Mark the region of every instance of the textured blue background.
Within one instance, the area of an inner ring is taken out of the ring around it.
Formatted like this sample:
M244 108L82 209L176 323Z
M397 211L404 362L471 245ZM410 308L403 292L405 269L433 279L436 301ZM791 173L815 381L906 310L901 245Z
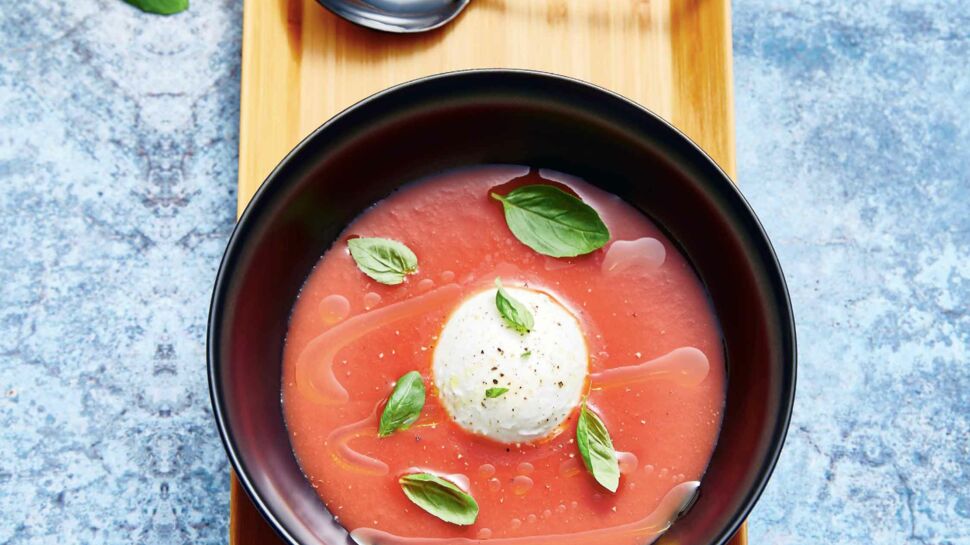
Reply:
M236 0L196 1L188 13L172 18L147 17L118 1L72 2L0 0L0 473L0 543L224 543L227 539L228 467L209 412L204 370L204 324L213 273L233 222L241 13ZM970 544L970 98L970 7L963 1L809 2L738 0L733 6L739 179L772 236L789 279L799 326L801 362L797 405L787 446L773 480L751 519L752 544Z

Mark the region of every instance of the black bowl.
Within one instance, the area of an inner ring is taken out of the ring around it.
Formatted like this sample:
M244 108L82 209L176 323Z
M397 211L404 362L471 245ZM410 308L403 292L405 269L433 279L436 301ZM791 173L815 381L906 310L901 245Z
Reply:
M707 288L722 326L729 370L727 399L720 439L694 505L662 539L697 545L726 543L749 513L769 478L784 441L794 397L796 352L792 312L782 272L760 223L732 182L704 152L666 122L633 102L583 82L544 73L506 70L479 70L433 76L390 89L365 100L336 116L299 144L269 176L242 215L230 239L215 285L208 328L208 367L214 413L231 462L242 485L269 523L291 544L350 543L347 532L335 522L301 472L290 448L281 408L281 353L292 303L313 265L352 218L402 184L453 167L489 163L511 163L549 168L577 175L619 196L649 215L681 246Z

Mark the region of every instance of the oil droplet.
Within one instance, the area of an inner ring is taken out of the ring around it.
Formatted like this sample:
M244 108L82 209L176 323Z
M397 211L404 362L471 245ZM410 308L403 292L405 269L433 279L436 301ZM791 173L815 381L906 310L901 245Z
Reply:
M477 536L478 539L488 539L492 537L492 530L488 528L483 528L478 531Z
M380 405L376 405L371 414L361 420L333 430L328 436L324 444L331 450L331 455L342 462L344 466L356 472L374 475L386 475L389 471L388 465L382 461L354 450L349 443L354 439L364 436L371 436L377 431L378 421L377 410Z
M703 351L693 347L681 347L661 356L642 363L617 367L590 374L593 389L597 390L628 385L650 379L658 379L667 380L683 386L695 386L704 381L709 372L710 366L709 361Z
M510 528L513 529L517 529L521 526L522 522L521 520L517 518L513 518L510 522Z
M571 508L573 509L577 509L578 507L578 502L576 501L572 501L570 505Z
M501 483L498 479L494 478L492 478L487 481L488 488L492 491L497 491L501 489Z
M345 297L335 294L324 297L320 302L318 308L323 320L326 325L332 325L342 320L348 316L350 311L350 303Z
M617 456L619 465L619 470L621 474L630 474L637 470L638 464L638 458L631 452L617 452Z
M511 489L514 494L520 496L526 494L533 487L533 482L531 478L523 475L520 475L512 478Z
M649 464L648 464L644 466L644 473L648 475L653 473L654 469L655 469L653 465Z
M458 298L461 294L461 288L455 284L448 284L425 294L420 295L367 312L353 316L327 330L310 341L297 358L295 373L295 383L301 395L314 402L325 405L341 405L349 401L349 394L335 376L333 367L335 355L345 346L371 332L386 326L392 322L431 311Z
M573 477L579 474L582 468L580 462L577 458L568 458L560 464L559 472L562 477L566 478Z
M566 512L567 508L565 504L559 504L561 505L557 506L557 511L558 513L562 513Z
M419 291L426 291L432 288L434 284L433 280L426 278L419 282L417 286Z
M537 520L537 518L535 514L530 514L529 516L528 514L527 521L529 523L535 523Z
M518 472L523 475L527 475L531 474L534 470L534 466L530 463L526 462L522 462L524 463L519 464L517 468Z
M449 283L453 281L455 277L455 273L451 271L444 271L441 275L441 280L445 283Z
M479 467L479 473L483 478L487 478L491 477L495 474L496 470L495 466L491 464L484 464Z
M465 490L470 490L470 482L467 476L463 474L457 473L455 474L443 474L442 477L456 484L461 488ZM422 469L414 467L407 471L409 473L418 473L422 472Z
M663 478L667 476L669 472L667 468L663 468L659 471L658 476L662 478Z
M544 260L544 266L545 270L550 271L556 271L572 267L574 262L570 261L571 260L549 257Z
M547 518L551 517L552 513L552 511L548 509L547 509L543 511L542 516L543 518Z
M363 298L363 304L365 309L369 310L375 307L379 304L382 299L380 295L374 292L370 292L365 294Z
M647 237L631 241L615 241L607 250L602 265L602 271L606 274L617 274L627 272L634 274L648 273L661 267L665 261L666 251L663 243L656 239Z

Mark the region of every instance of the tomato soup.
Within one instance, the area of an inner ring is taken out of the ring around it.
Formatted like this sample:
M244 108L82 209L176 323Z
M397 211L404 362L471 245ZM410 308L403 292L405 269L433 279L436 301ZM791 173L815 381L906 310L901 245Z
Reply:
M350 224L311 272L293 308L284 350L282 401L295 457L325 505L361 544L448 544L481 540L519 544L644 544L660 535L695 493L713 451L721 423L726 376L719 326L702 284L679 249L646 216L617 197L576 178L558 172L505 165L491 165L452 171L407 185L364 212ZM573 257L554 257L564 245L581 253Z

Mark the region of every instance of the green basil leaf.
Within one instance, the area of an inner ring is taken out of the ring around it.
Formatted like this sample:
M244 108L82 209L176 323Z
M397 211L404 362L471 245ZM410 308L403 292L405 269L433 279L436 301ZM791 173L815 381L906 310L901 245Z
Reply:
M472 525L477 518L479 507L474 498L449 481L431 474L423 473L415 473L402 476L399 481L404 493L411 501L424 510L446 522L458 525Z
M385 437L399 430L405 430L418 419L425 403L425 387L421 375L416 371L412 371L399 378L383 410L379 425L379 437Z
M189 6L189 0L123 0L127 3L134 6L143 11L148 13L164 15L172 15L187 10Z
M585 402L581 409L576 431L577 444L586 467L600 485L612 492L617 490L619 482L619 466L609 433L600 418L587 407Z
M508 325L520 333L526 333L530 331L534 325L534 319L532 314L526 306L511 297L503 288L500 279L496 279L497 292L496 293L496 305L499 312L502 317Z
M493 387L487 389L485 393L486 398L496 398L504 394L510 390L506 387Z
M362 272L378 282L389 285L396 285L402 283L406 275L414 273L418 266L417 256L405 245L392 239L363 237L348 240L348 245L351 255Z
M553 186L540 184L520 187L503 196L493 193L492 197L502 203L507 224L516 238L540 254L556 257L571 257L590 253L604 246L609 241L610 232L594 209L574 196Z

